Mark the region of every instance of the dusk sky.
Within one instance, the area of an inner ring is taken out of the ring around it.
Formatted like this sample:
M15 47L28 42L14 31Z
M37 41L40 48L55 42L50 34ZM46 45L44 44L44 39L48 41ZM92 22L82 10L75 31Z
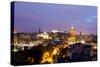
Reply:
M59 4L53 4L43 3L39 3L23 2L15 2L15 13L14 20L15 18L14 23L14 28L16 32L38 32L39 28L40 27L42 31L47 31L49 32L53 30L53 29L57 29L67 31L69 31L70 27L73 25L75 29L75 31L77 34L81 31L82 33L87 34L93 33L96 34L97 32L97 7L95 6L85 6L75 5L71 5L65 4L67 5Z

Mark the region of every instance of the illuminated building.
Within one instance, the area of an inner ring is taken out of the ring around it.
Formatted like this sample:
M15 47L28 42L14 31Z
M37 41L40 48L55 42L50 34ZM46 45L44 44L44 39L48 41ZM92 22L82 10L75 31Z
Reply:
M60 32L57 30L52 30L53 34L54 33Z
M14 45L18 43L17 31L16 33L15 29L13 33L14 35Z
M53 30L52 29L52 33L64 33L64 31L60 30L55 30L57 29Z
M69 33L68 43L71 44L75 43L76 40L74 27L72 25L71 27Z
M50 37L48 33L46 32L42 33L37 35L38 39L40 37L44 39L50 39Z
M80 43L85 44L85 41L84 36L83 38L81 31L77 37L76 35L76 43Z

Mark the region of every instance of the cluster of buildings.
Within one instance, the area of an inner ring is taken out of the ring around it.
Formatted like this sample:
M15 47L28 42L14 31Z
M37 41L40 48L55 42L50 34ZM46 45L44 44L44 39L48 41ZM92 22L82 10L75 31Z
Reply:
M93 43L91 44L95 43L93 44L97 43L97 35L89 34L91 35L82 35L81 31L78 35L75 34L75 30L73 26L72 25L69 31L69 32L57 30L53 30L50 32L42 32L40 28L39 27L39 32L29 33L20 33L14 32L12 36L13 37L12 44L12 45L25 44L32 44L32 42L35 46L34 42L39 42L39 41L43 42L46 41L54 43L52 42L57 42L61 43L59 42L63 43L61 42L66 43L69 45L69 44L82 43Z
M32 64L36 62L33 62L33 59L35 59L37 58L33 58L33 56L34 55L39 54L37 53L39 51L41 53L42 53L40 57L38 58L41 58L41 61L37 60L35 60L40 62L37 62L41 64L44 63L56 63L69 62L84 61L97 60L97 35L89 34L91 35L82 35L81 31L78 35L76 33L75 35L75 30L73 26L72 25L69 31L70 32L65 31L55 30L50 31L52 32L42 32L40 28L39 27L39 32L29 33L20 33L14 32L12 37L13 37L12 41L11 46L14 46L11 48L12 52L17 53L17 56L18 55L22 55L20 54L18 52L22 51L22 53L24 52L24 54L25 54L24 50L25 51L29 51L28 53L33 52L31 53L32 55L33 53L32 57L31 57L27 57L31 59L28 60L32 61ZM27 56L27 54L25 55L23 55L21 56ZM20 62L20 58L19 60L18 64ZM21 60L24 62L27 62L23 60ZM33 50L32 51L31 51L29 50ZM36 50L35 50L33 49L36 49ZM37 50L37 48L38 50L37 52Z

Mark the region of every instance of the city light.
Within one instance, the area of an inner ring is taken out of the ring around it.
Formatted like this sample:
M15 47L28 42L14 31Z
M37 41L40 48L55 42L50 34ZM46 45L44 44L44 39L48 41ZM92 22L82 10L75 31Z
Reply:
M59 31L57 30L52 30L53 33L57 33Z
M47 32L43 32L43 33L37 35L37 37L42 37L44 39L50 39L50 37Z
M82 41L80 42L84 44L86 42L84 40L80 40Z
M18 51L15 47L12 51L17 52Z
M54 48L53 53L51 54L56 55L58 53L59 49L58 48Z
M87 57L85 54L85 50L88 54L89 55L93 56L92 60L96 60L97 56L96 58L96 52L97 48L96 44L97 44L95 40L96 40L96 36L94 37L94 35L90 36L91 35L85 35L79 34L77 35L75 34L76 30L75 31L74 26L71 26L69 32L54 30L53 30L50 32L39 32L32 35L29 34L31 33L24 34L20 34L20 38L17 37L18 33L14 33L14 48L11 50L15 53L19 52L18 56L19 54L20 56L20 51L22 52L29 51L30 55L33 54L32 57L28 56L27 59L25 59L26 62L30 64L34 64L36 61L35 62L35 57L34 57L36 53L38 56L38 51L43 53L39 53L42 55L38 58L40 58L38 61L38 63L43 64L48 63L52 64L50 63L64 62L68 62L73 61L73 55L75 55L75 57L78 56L73 53L77 53L76 54L78 53L79 56L78 57L81 57L81 53L83 56L84 57L80 60L91 60L89 56L88 58ZM26 54L27 55L22 55L23 57L28 55ZM77 57L76 59L75 61L77 61ZM89 53L94 52L91 54ZM34 37L33 38L33 39L30 38ZM93 49L92 52L91 49L92 49ZM32 52L30 51L31 49L32 51ZM88 51L86 50L90 50L90 51ZM93 37L94 39L92 40ZM82 50L85 49L84 51ZM66 59L63 58L68 58ZM86 58L87 58L87 59L83 59ZM92 44L92 48L91 46ZM96 43L93 43L94 42Z
M44 62L52 63L53 62L53 58L50 54L49 52L45 52L42 57L42 59L41 63L46 63Z
M42 3L33 3L33 4L29 2L28 3L24 2L12 2L11 7L11 30L11 64L16 65L25 65L40 64L67 63L75 62L90 61L96 61L97 59L97 46L98 42L97 28L97 7L95 6L90 6L70 5L56 4L52 4L46 3L48 4ZM24 6L26 7L23 7ZM42 10L44 11L41 11Z

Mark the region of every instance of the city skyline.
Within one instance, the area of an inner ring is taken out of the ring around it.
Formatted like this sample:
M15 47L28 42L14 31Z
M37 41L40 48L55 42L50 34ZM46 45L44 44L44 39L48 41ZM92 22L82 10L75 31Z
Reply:
M89 34L94 33L92 34L97 34L97 7L93 6L89 6L75 5L70 5L56 4L42 3L38 3L22 2L15 2L15 10L14 14L15 12L14 23L14 28L16 32L38 32L40 26L42 32L43 31L49 32L53 30L53 29L57 29L67 31L69 31L70 27L73 26L74 26L76 33L77 35L80 31L84 34Z
M98 51L97 47L98 43L97 36L97 7L95 6L76 5L60 4L41 3L23 2L17 1L13 1L15 2L11 2L11 33L11 51L11 64L15 66L22 65L27 65L46 64L67 63L77 62L96 61L98 60L97 55L97 51ZM14 23L14 27L13 25Z

